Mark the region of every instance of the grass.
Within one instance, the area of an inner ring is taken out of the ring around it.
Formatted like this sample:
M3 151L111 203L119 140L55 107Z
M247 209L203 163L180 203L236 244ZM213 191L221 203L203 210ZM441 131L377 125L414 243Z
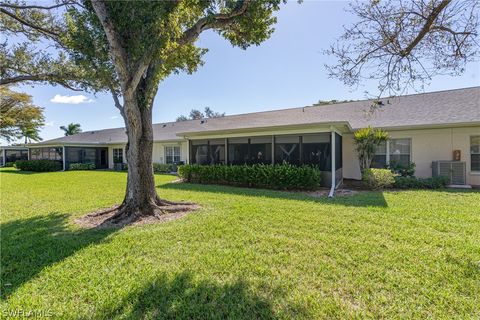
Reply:
M86 230L79 227L72 221L88 212L121 202L127 176L120 172L99 171L26 174L5 168L1 173L1 318L11 318L22 312L64 319L122 319L181 318L188 319L331 318L480 318L480 193L472 191L429 191L375 192L334 199L313 198L299 194L238 188L170 183L174 177L164 175L156 176L159 194L167 199L196 201L203 209L182 219L162 224L126 227L120 230Z

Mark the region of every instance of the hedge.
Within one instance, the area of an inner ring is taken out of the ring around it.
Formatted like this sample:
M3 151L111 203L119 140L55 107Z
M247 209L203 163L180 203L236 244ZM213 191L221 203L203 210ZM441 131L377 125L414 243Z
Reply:
M317 167L307 166L303 166L299 167L288 164L275 165L255 164L253 165L214 165L210 166L204 165L183 165L179 166L178 172L181 178L188 182L197 183L226 185L285 190L314 190L320 186L320 171Z
M96 167L94 163L72 163L69 165L69 169L72 170L92 170L96 169Z
M405 177L399 176L395 178L394 187L400 189L436 189L445 188L450 182L449 177L440 176L423 179L412 177Z
M395 182L395 173L388 169L377 169L372 168L364 170L362 174L362 179L368 188L373 189L382 189L389 188L393 186Z
M15 162L15 167L20 170L24 171L45 172L58 171L62 170L63 167L61 162L53 160L19 160Z
M153 169L155 173L170 173L174 171L173 164L167 164L157 163L153 163Z

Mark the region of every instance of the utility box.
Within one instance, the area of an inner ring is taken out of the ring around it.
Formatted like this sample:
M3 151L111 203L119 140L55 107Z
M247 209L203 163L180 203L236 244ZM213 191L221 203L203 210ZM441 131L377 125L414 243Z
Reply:
M450 184L455 185L466 185L466 163L462 161L432 161L432 177L439 176L444 176L450 178Z

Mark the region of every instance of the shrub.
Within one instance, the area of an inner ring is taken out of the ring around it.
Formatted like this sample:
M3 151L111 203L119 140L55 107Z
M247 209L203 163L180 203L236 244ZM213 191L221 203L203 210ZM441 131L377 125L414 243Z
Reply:
M6 162L4 165L4 167L14 167L15 163L13 162Z
M391 161L388 167L394 173L403 177L413 177L415 173L415 169L416 165L413 161L406 166L401 164L394 161Z
M155 173L169 173L174 172L174 168L173 164L169 164L153 163L153 169Z
M318 188L320 184L320 171L317 167L307 166L298 167L288 164L274 165L257 164L253 165L215 165L211 166L199 165L185 165L179 166L178 172L181 177L188 182L197 183L216 184L273 189L288 190L312 190Z
M394 187L401 189L436 189L445 188L450 182L449 177L440 176L423 179L419 179L414 177L408 177L396 176L395 181Z
M374 129L370 127L357 130L354 134L354 141L359 160L360 168L362 172L370 167L372 161L375 155L376 149L379 145L389 139L388 133L380 129Z
M19 160L15 162L15 167L20 170L24 171L45 172L58 171L62 170L62 163L58 161L52 160Z
M69 165L69 169L72 170L92 170L96 169L96 167L94 163L72 163Z
M387 169L377 169L369 168L371 169L364 170L362 175L362 179L368 188L375 189L381 189L388 188L392 187L395 182L395 174L391 170Z

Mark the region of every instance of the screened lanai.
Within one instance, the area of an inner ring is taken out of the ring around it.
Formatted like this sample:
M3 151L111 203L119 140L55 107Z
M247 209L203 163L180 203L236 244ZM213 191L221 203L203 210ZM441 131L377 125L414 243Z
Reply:
M341 179L342 157L342 137L337 133L324 132L315 133L280 135L267 135L244 137L236 137L208 139L189 139L189 163L194 164L211 165L226 164L231 165L274 164L280 164L284 162L299 166L304 165L317 165L322 172L322 185L331 186L332 176L337 184ZM335 167L336 175L332 175L332 163ZM332 147L332 139L336 140Z

